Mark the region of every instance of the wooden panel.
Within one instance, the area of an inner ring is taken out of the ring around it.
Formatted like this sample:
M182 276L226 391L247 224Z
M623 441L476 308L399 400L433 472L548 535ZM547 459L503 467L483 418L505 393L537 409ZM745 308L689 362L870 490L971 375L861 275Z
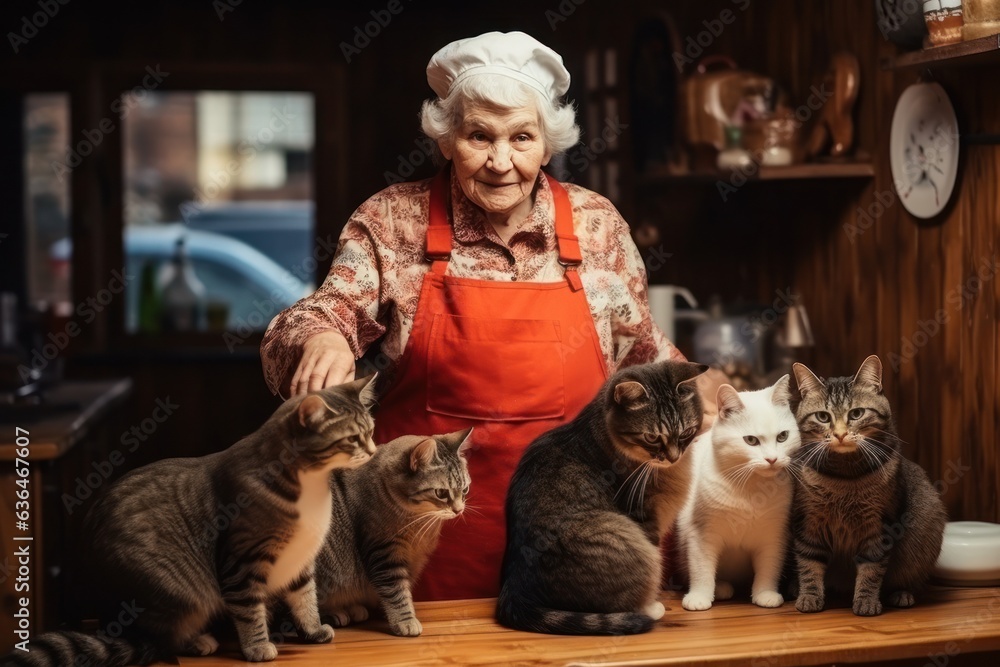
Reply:
M360 626L338 629L332 644L320 646L280 645L278 661L282 664L308 666L327 665L425 667L440 665L656 665L771 666L861 663L934 656L958 649L964 662L971 653L1000 650L1000 624L995 622L1000 589L941 589L928 601L908 610L891 610L879 617L859 618L846 608L833 608L817 614L799 614L790 603L778 609L761 609L745 601L723 602L704 612L683 611L676 591L663 594L667 614L650 633L632 636L604 637L570 637L518 632L503 628L493 620L494 600L417 603L417 612L425 632L415 639L389 636L385 622L376 619ZM207 658L179 658L180 664L202 667L228 667L242 663L236 644L228 643L219 655Z

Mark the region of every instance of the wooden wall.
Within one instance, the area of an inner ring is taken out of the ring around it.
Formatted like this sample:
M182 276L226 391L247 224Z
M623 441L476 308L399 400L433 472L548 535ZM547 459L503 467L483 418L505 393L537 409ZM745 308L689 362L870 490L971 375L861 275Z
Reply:
M859 150L870 155L876 168L873 180L763 183L748 185L747 197L720 205L717 194L701 192L696 204L673 205L672 211L685 210L692 225L680 233L685 243L722 249L718 253L701 252L653 279L711 288L732 298L756 290L756 298L767 304L777 290L791 285L807 305L817 343L802 359L822 375L852 374L868 354L879 354L885 366L885 386L893 404L906 454L920 463L943 492L952 520L1000 521L1000 411L1000 355L997 350L1000 285L997 274L1000 203L1000 146L961 142L959 176L952 202L940 217L926 222L910 215L898 201L891 177L888 147L892 116L900 93L923 74L942 84L953 102L962 135L1000 133L1000 93L995 84L1000 61L976 67L935 66L929 69L882 70L880 60L897 52L878 32L873 3L771 1L753 3L709 50L733 54L741 66L775 76L801 101L834 50L849 49L860 58L862 87L855 114ZM700 3L694 17L688 7L681 32L698 30L701 19L711 19L731 3ZM859 210L876 212L872 223L859 219ZM684 227L682 220L671 220L669 228Z

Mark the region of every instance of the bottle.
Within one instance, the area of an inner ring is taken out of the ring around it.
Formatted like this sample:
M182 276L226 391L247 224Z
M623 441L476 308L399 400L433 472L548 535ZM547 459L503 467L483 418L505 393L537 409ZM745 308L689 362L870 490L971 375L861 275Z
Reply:
M162 304L156 278L156 268L153 261L147 260L143 266L140 277L140 288L138 312L138 331L142 333L157 333L160 329L162 316L161 312Z
M162 290L162 328L164 332L186 332L204 330L206 325L205 312L205 287L196 276L185 246L185 241L182 236L177 242L171 268L171 272Z
M739 126L727 125L725 128L726 148L717 155L717 167L721 170L734 170L749 166L752 162L752 158L749 152L741 147L742 139L742 130Z

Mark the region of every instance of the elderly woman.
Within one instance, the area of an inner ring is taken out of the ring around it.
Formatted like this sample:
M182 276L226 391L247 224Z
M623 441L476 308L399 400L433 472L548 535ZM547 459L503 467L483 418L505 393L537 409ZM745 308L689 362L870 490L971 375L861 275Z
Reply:
M261 350L266 378L272 391L293 395L352 380L356 361L381 338L382 389L376 421L376 442L385 442L404 434L439 434L474 426L468 458L472 485L468 504L476 510L463 521L448 522L414 596L421 600L496 596L505 538L504 502L507 486L524 448L539 434L572 418L592 399L609 374L626 365L683 357L651 321L646 294L646 274L627 224L608 199L574 184L561 184L541 170L555 155L578 143L574 109L561 101L571 79L558 54L524 33L493 33L451 43L432 57L427 68L428 83L439 98L423 103L422 130L435 141L446 164L433 179L390 186L363 203L348 221L327 279L315 293L276 316L267 330Z

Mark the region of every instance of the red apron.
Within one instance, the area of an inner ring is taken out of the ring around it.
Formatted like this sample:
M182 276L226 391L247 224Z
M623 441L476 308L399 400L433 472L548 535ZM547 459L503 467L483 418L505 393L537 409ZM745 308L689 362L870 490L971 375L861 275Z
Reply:
M381 444L404 434L442 434L473 426L472 446L466 453L472 485L467 502L472 511L444 523L438 547L422 574L413 596L419 600L495 597L499 590L500 570L505 544L504 504L509 481L526 446L542 433L573 418L595 395L607 377L607 369L576 265L582 262L579 245L573 230L571 206L565 188L546 174L556 204L555 229L560 261L565 267L565 280L547 283L486 281L445 275L453 241L447 201L449 189L448 171L443 171L432 181L426 257L434 263L425 276L412 329L393 382L379 402L374 439Z

